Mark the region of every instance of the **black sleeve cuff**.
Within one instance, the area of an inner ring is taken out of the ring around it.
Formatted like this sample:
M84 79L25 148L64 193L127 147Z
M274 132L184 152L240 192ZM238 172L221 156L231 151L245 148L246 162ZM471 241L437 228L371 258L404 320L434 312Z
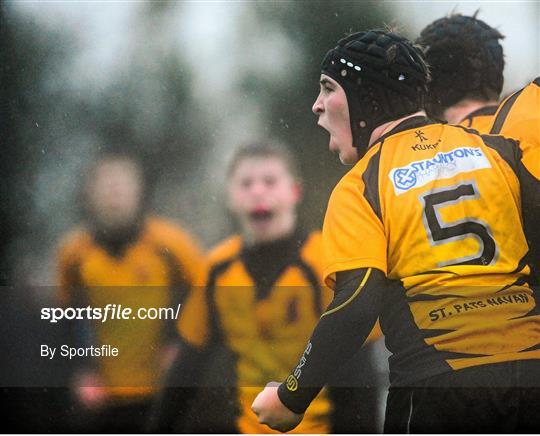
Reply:
M320 391L322 388L298 388L294 391L288 390L286 382L282 382L278 388L278 396L280 400L288 409L297 414L304 414L310 404Z

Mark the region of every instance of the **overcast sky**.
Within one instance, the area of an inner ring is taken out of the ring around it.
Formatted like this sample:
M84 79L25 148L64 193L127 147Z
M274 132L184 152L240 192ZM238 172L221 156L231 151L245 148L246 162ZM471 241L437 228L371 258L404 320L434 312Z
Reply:
M133 18L145 4L141 2L21 2L14 3L18 11L31 14L51 28L64 29L80 41L83 47L74 64L74 78L88 84L107 80L114 71L122 67L122 53L130 45L131 35L138 29L132 29ZM388 1L395 12L388 21L415 35L428 23L454 10L466 14L471 14L480 9L479 17L500 30L506 37L503 43L507 60L505 93L512 90L539 74L540 70L540 2L536 1ZM234 43L238 37L235 24L249 3L238 1L175 2L175 12L170 15L170 31L178 44L178 48L191 60L209 59L212 68L197 71L197 85L204 84L201 88L203 98L227 87L227 83L234 77L234 70L238 60L234 58ZM353 7L363 7L360 0Z

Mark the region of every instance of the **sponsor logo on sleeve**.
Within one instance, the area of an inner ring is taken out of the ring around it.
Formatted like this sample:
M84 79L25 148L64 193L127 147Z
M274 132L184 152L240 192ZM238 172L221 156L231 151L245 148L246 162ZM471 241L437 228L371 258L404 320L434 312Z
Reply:
M394 187L396 195L402 194L413 188L421 187L437 179L445 179L450 178L458 174L491 167L490 163L481 148L460 147L447 152L439 152L432 158L412 162L406 166L392 169L389 173L389 177Z
M286 386L289 391L296 391L298 388L298 381L297 379L293 374L289 375L286 381Z
M312 350L312 343L308 341L308 343L301 358L299 363L296 367L292 374L290 374L286 380L286 386L289 391L297 391L298 387L299 380L302 374L302 369L307 362L307 358Z

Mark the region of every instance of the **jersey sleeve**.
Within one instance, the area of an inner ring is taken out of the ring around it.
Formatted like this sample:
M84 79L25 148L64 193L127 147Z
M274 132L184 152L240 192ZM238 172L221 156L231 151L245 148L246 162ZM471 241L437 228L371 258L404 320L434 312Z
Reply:
M178 332L183 340L193 347L199 349L204 348L208 344L210 335L209 316L208 294L206 286L194 286L191 290L187 298L182 305L180 315L177 326Z
M331 304L323 314L314 330L312 335L298 364L278 389L278 395L283 404L295 413L303 413L333 373L354 356L360 346L372 330L381 310L384 292L380 292L390 283L381 271L369 268L349 271L338 275L335 294Z
M201 249L197 241L186 232L179 230L175 232L169 232L168 237L167 246L178 261L184 272L186 281L192 286L199 287L204 284L206 271L206 262Z
M364 195L365 187L360 174L354 169L338 183L331 196L325 218L323 229L324 270L323 275L324 281L329 287L334 288L335 282L335 276L336 272L372 267L387 273L387 241L383 225Z
M57 269L56 267L58 289L57 294L57 298L63 306L67 306L73 302L73 293L76 288L82 286L79 273L80 258L84 249L84 237L80 231L74 231L66 236L61 242L58 247L57 254Z

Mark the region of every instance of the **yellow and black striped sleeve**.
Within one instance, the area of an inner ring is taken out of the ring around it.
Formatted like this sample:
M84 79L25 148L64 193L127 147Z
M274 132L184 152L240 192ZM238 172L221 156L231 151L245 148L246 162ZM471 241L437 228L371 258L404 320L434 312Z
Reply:
M337 273L334 298L320 319L297 365L278 389L279 398L285 406L295 413L304 413L311 402L326 383L333 371L339 368L350 359L364 342L372 330L382 309L383 290L389 283L382 271L372 268L362 268Z

